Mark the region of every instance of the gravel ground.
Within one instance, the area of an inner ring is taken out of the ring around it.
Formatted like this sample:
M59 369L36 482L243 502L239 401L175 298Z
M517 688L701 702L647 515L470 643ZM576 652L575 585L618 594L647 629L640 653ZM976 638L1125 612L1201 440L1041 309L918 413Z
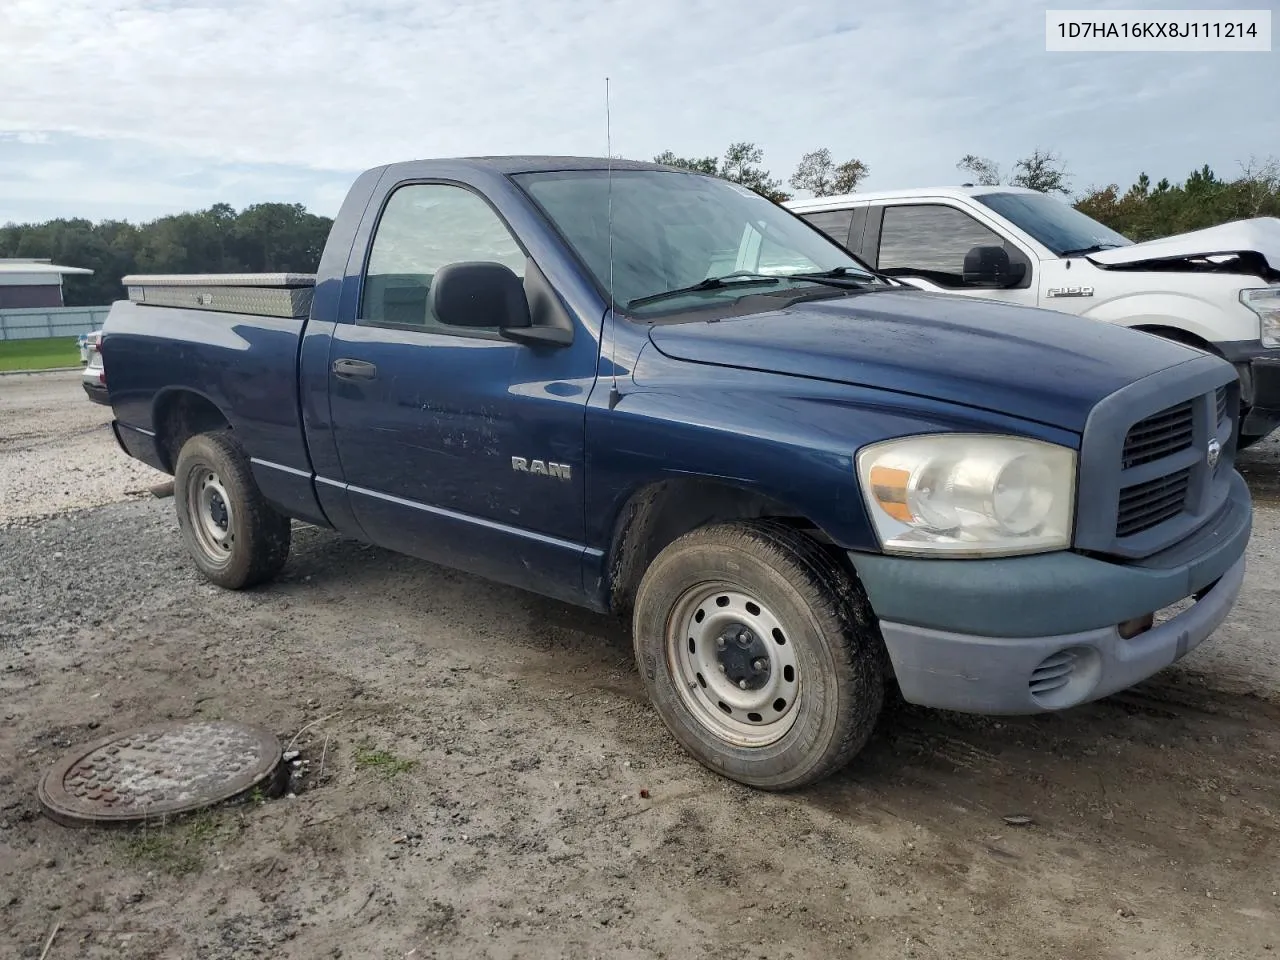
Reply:
M95 506L149 494L148 488L169 478L120 453L108 425L112 417L109 407L88 401L79 383L79 370L68 373L0 376L0 523L44 517L75 508Z
M57 925L49 958L585 957L784 958L1255 958L1280 950L1280 722L1275 485L1280 451L1268 443L1243 464L1260 500L1244 597L1222 633L1190 658L1133 691L1062 715L995 720L898 707L849 770L810 791L780 796L752 792L707 773L676 748L644 701L624 629L610 620L301 526L282 580L254 592L220 592L195 575L181 553L170 499L106 503L157 479L133 470L100 428L71 451L64 436L103 417L68 378L0 378L0 485L5 501L0 543L0 956L38 956ZM298 740L309 769L299 796L218 813L143 834L66 830L39 816L33 790L42 772L73 744L167 718L222 716L262 723L286 739L318 719ZM68 480L59 464L70 455L85 471ZM62 478L65 500L49 501L50 482ZM1030 826L1007 825L1011 813L1031 816Z

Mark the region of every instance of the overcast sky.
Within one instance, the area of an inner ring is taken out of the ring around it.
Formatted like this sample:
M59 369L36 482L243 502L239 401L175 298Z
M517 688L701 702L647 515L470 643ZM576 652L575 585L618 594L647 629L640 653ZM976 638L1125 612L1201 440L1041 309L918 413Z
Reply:
M827 145L839 161L855 155L872 168L865 190L961 182L954 162L968 151L1010 163L1039 145L1064 155L1076 190L1117 181L1125 187L1141 172L1178 179L1205 161L1230 176L1252 155L1280 154L1280 119L1273 103L1280 84L1280 54L1073 54L1044 52L1046 8L1167 6L1178 4L951 0L632 0L0 0L0 223L69 215L138 219L225 202L289 201L331 216L358 170L398 159L501 153L605 153L604 76L612 76L614 153L644 160L669 147L684 156L718 153L732 140L754 140L766 150L765 165L784 181L804 151ZM1235 6L1273 7L1277 0L1255 0ZM1200 8L1234 5L1197 0Z

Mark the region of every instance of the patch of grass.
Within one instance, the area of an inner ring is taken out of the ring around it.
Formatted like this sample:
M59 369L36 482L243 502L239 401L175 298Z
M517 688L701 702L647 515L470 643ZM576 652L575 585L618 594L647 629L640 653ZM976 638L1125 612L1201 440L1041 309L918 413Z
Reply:
M356 748L355 757L355 764L357 769L363 769L372 771L384 779L391 779L410 770L416 766L416 761L398 757L394 754L387 751L373 749L368 745Z
M76 338L59 337L0 341L0 371L11 370L30 370L78 366L80 361Z
M205 859L215 845L232 837L236 831L233 824L207 811L171 824L145 825L121 838L121 851L125 859L140 867L155 869L177 876L198 872L203 867Z

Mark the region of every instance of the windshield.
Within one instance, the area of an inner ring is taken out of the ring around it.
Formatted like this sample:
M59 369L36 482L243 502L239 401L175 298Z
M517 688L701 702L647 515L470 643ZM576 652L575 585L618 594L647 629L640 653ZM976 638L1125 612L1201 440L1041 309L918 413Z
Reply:
M748 189L716 178L675 172L623 170L612 173L612 283L616 304L635 315L684 310L707 304L719 304L751 295L816 286L816 282L789 275L838 271L850 281L876 282L865 266L805 222ZM514 177L544 211L594 276L601 290L610 289L609 230L610 184L604 169L521 174ZM777 277L766 284L736 282L747 275ZM735 273L736 279L691 290L683 289Z
M1129 245L1131 241L1127 238L1068 205L1044 194L1034 193L992 193L978 195L974 198L1001 215L1059 256Z

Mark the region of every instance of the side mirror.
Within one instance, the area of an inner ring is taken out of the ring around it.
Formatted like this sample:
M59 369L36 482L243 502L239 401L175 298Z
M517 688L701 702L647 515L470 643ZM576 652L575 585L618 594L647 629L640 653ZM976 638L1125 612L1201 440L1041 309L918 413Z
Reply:
M527 327L531 325L530 313L522 282L509 267L495 262L459 262L442 266L432 280L428 296L428 311L440 323L449 326L476 328L492 328Z
M441 267L433 279L428 296L428 311L443 325L476 328L496 328L503 337L518 342L531 344L566 345L572 342L572 328L567 324L552 326L534 326L525 284L508 266L493 262L458 262Z
M964 285L982 287L1005 288L1019 284L1025 275L1026 263L1012 261L1007 250L1003 246L989 245L981 245L971 248L964 256L962 278Z

